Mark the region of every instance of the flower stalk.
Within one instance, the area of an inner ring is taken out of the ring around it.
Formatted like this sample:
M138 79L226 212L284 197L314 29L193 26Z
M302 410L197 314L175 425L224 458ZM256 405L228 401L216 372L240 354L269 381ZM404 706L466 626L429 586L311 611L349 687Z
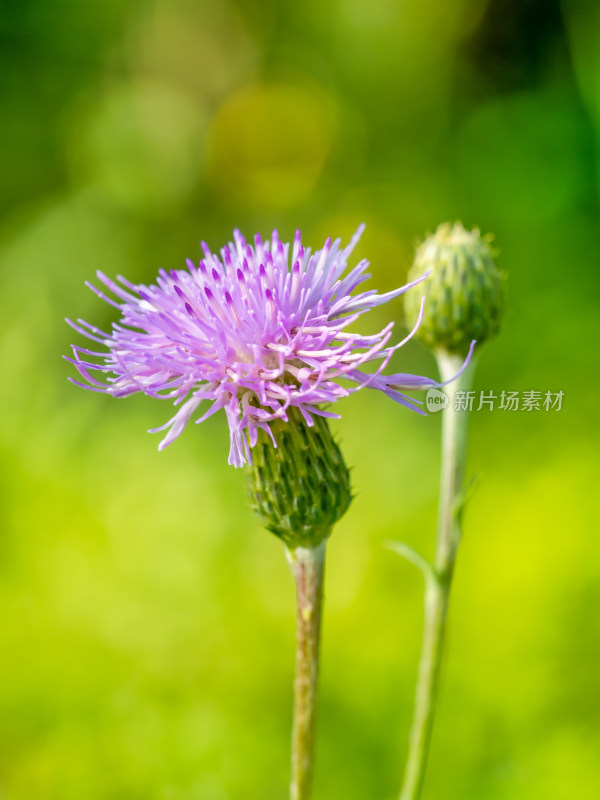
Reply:
M265 526L283 542L295 584L297 605L296 663L292 738L290 800L308 800L311 792L315 746L315 722L326 543L336 523L346 512L352 497L349 472L340 449L334 439L326 419L318 416L309 427L298 409L290 408L288 422L278 420L272 425L278 446L274 447L267 432L260 430L252 464L248 469L248 483L251 505Z
M314 758L316 701L318 676L326 539L316 548L299 547L287 553L296 588L297 610L297 630L296 669L294 687L294 707L292 737L290 800L308 800L311 792Z
M461 538L461 520L464 501L464 473L465 469L468 419L467 413L455 410L454 401L457 392L469 390L475 365L474 359L447 391L449 401L442 413L442 446L440 499L435 557L430 569L424 570L426 580L424 612L424 629L407 763L400 800L418 800L422 792L431 740L439 685L448 608L456 557ZM436 355L443 382L450 379L461 369L462 357L439 351Z

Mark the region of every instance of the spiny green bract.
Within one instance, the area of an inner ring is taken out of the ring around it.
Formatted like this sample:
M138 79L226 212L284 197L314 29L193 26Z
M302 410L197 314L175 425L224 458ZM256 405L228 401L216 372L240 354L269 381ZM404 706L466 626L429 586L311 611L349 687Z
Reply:
M426 298L423 319L416 335L429 348L463 356L467 353L473 339L479 345L496 335L499 329L504 308L504 276L494 264L495 253L490 244L490 236L481 236L479 230L467 231L460 222L453 225L446 223L439 226L435 234L427 238L417 250L409 275L410 280L430 270L431 274L423 284L423 292ZM417 319L420 307L419 292L405 294L405 309L409 324Z
M314 416L314 426L308 427L297 407L288 410L288 423L279 420L270 424L277 443L276 448L267 433L260 431L258 441L252 452L252 464L247 469L251 505L267 529L283 540L290 550L300 547L315 547L330 535L334 525L345 513L352 498L349 473L340 450L333 438L326 418Z

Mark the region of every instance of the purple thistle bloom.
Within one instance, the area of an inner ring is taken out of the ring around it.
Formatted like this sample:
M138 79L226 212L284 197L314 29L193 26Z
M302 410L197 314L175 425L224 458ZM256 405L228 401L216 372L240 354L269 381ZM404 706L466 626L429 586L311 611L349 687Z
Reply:
M339 417L321 407L364 387L378 389L398 403L424 414L401 390L424 389L440 384L429 378L407 374L381 375L394 352L411 338L419 324L402 342L388 347L394 323L372 336L346 331L365 312L400 295L426 277L380 296L374 290L351 294L367 277L368 262L363 260L346 274L347 261L365 226L360 226L347 248L340 250L340 240L326 240L323 249L313 254L302 246L299 230L291 247L281 242L275 230L269 243L256 236L252 247L236 229L233 242L221 250L221 259L203 243L204 258L197 267L188 259L187 270L160 270L156 285L134 285L119 275L117 284L98 271L98 277L118 300L89 285L98 295L119 310L122 316L108 334L81 320L69 322L75 330L109 349L107 354L74 346L72 362L86 382L74 384L120 397L139 392L159 398L173 398L179 410L167 423L151 432L169 429L158 449L173 443L204 400L211 404L197 423L224 408L230 430L229 464L239 467L251 459L250 449L256 443L259 428L269 433L276 447L269 423L277 418L287 422L287 409L297 406L309 426L313 424L312 415ZM361 368L370 361L380 362L375 373L364 373ZM89 371L106 372L106 382L98 381Z

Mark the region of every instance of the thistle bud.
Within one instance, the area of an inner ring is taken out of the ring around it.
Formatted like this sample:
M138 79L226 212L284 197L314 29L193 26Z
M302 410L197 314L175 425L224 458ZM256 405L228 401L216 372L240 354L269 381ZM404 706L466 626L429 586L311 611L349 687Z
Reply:
M275 448L269 435L261 430L252 452L252 463L247 469L251 505L267 529L283 540L288 549L316 547L329 536L334 525L345 513L352 499L349 472L339 448L335 442L326 419L315 415L313 427L307 425L299 409L291 406L288 410L288 423L278 419L269 424L277 444Z
M453 225L446 223L439 226L435 234L427 238L418 249L408 277L412 280L428 271L432 273L422 285L426 299L423 319L416 336L432 350L463 356L468 352L470 344L474 339L480 345L498 333L504 306L504 276L497 268L493 259L495 254L490 244L490 236L481 236L479 230L467 231L460 222ZM419 292L410 292L405 295L405 309L409 324L418 317L420 305Z

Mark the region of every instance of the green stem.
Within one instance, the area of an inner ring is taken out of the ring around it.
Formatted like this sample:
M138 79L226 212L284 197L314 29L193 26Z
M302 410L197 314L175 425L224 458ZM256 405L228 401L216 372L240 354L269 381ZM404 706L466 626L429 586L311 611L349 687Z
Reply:
M297 631L296 674L294 686L294 715L293 720L290 800L308 800L311 790L314 756L315 717L323 591L326 540L314 549L299 547L287 553L296 586L297 608Z
M424 629L407 763L400 800L418 800L422 793L432 733L439 682L448 607L456 556L461 537L461 522L468 419L468 411L455 411L454 402L457 391L469 391L475 364L472 359L468 369L445 391L449 398L448 406L443 410L442 427L441 480L437 539L433 570L426 577L424 620ZM459 371L462 358L438 352L437 357L442 381L448 380Z

